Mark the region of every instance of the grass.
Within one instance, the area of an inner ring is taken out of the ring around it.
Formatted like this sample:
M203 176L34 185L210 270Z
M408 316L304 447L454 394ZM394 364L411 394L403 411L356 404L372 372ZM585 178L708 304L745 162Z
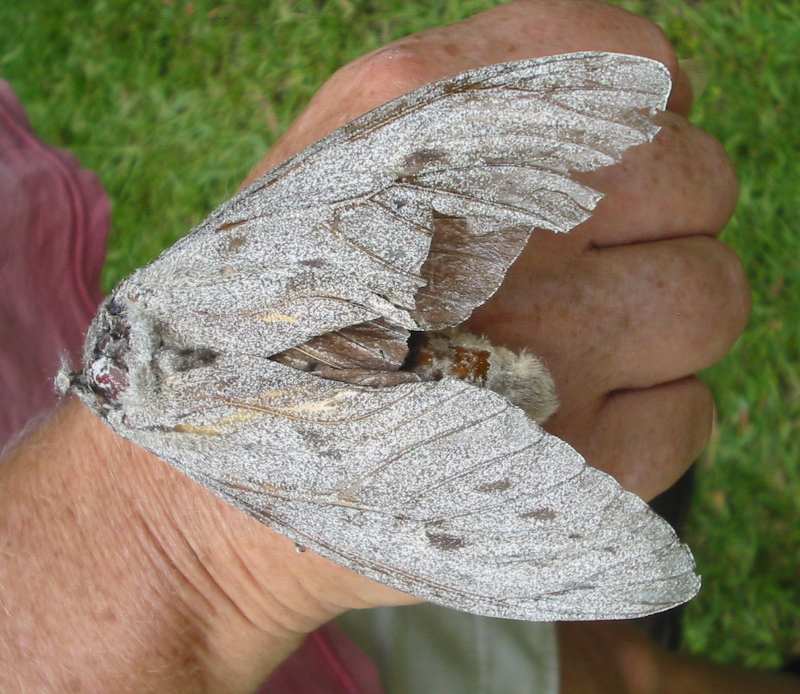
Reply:
M252 164L268 149L326 77L344 62L395 37L463 17L494 4L488 1L456 0L429 5L398 0L275 1L233 0L225 5L207 0L30 0L0 5L0 74L14 86L42 137L75 153L87 168L98 172L113 202L113 228L105 277L106 289L176 239L233 191ZM800 43L800 0L772 4L754 0L630 1L625 6L649 15L667 31L683 56L700 58L707 65L710 81L693 118L725 144L741 177L741 201L724 238L743 256L754 292L754 310L750 326L729 357L706 375L717 397L720 424L701 466L689 536L706 582L700 597L689 606L685 641L690 651L720 660L776 668L788 653L800 653L800 229L796 218L800 176L800 65L795 54Z
M706 587L688 609L687 644L691 650L725 660L766 667L778 666L787 653L800 654L800 324L800 227L797 223L800 133L794 106L800 107L800 67L793 53L800 40L800 4L795 1L774 6L750 0L713 1L696 4L663 3L657 8L661 23L685 55L698 56L707 64L711 79L694 117L696 122L719 138L734 161L741 183L740 204L724 237L743 257L752 288L754 305L751 323L731 354L706 375L714 391L719 412L719 430L702 461L690 533Z

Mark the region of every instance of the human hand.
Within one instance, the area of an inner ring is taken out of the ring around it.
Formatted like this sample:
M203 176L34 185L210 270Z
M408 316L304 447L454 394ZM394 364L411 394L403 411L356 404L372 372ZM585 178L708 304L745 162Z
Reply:
M494 298L477 310L471 322L473 329L513 348L530 347L552 367L563 408L547 426L584 452L591 463L616 474L631 489L649 498L670 485L699 453L710 431L712 407L709 390L691 374L721 357L744 326L749 304L741 266L733 253L715 238L732 211L736 190L735 178L721 146L683 118L691 103L690 86L678 70L675 54L659 30L645 20L599 2L549 3L509 3L465 22L400 40L341 69L322 89L275 149L253 171L248 182L342 124L400 93L457 72L495 62L590 48L644 54L666 63L675 74L676 90L670 104L675 111L659 116L664 127L655 143L629 151L621 165L582 176L585 181L608 194L592 219L565 237L538 231Z
M544 427L574 445L593 466L613 474L625 487L648 499L668 488L697 457L710 436L713 405L708 387L692 375L716 362L726 353L746 324L751 303L742 267L732 250L716 238L733 212L737 189L735 173L719 142L685 120L692 103L691 86L672 48L658 27L644 18L592 0L559 3L518 0L456 24L406 37L359 59L339 70L321 89L276 147L252 170L247 183L337 127L388 100L431 81L488 64L583 50L598 50L637 54L661 61L670 69L675 84L667 112L657 116L662 129L653 143L628 150L621 164L575 177L607 195L590 219L565 236L537 230L494 297L476 310L469 323L472 330L513 349L528 348L543 359L553 375L562 406Z

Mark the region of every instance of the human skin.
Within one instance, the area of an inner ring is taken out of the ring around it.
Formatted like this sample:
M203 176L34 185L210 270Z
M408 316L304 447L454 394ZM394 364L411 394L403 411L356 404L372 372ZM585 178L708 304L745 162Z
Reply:
M713 408L710 392L693 374L720 359L743 329L750 308L746 282L737 256L716 237L733 210L737 188L731 165L717 142L684 119L691 103L690 86L678 70L674 52L657 27L644 19L597 1L512 2L457 24L402 39L345 66L326 83L280 142L254 169L251 179L352 118L395 96L448 75L487 64L579 50L606 50L645 55L665 63L677 80L669 112L658 116L663 128L654 143L628 151L621 165L580 176L606 195L592 218L565 237L537 232L495 296L473 315L471 328L510 348L528 347L543 358L553 374L562 405L547 427L576 447L595 466L614 474L625 487L648 499L668 487L696 457L709 437ZM357 575L309 551L297 554L293 543L220 500L159 459L113 433L78 402L70 401L8 456L0 470L0 533L4 554L0 570L0 689L7 691L250 692L301 642L305 634L348 609L407 603L414 599ZM568 628L563 633L566 664L595 647L606 653L607 641L582 639ZM660 661L645 642L636 651L646 662L616 673L622 677L656 678Z
M716 664L686 655L667 652L655 647L632 622L593 622L589 623L559 623L559 646L561 665L561 693L566 694L800 694L800 682L797 678L773 672L758 671Z

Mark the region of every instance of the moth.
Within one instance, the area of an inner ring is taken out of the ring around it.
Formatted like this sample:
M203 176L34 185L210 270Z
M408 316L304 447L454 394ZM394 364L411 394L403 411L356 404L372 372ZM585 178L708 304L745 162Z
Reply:
M82 370L58 375L59 392L73 392L117 433L153 452L220 497L307 548L372 579L440 605L484 615L527 620L589 620L637 617L666 609L691 598L699 588L691 552L649 507L536 423L553 408L552 382L533 355L517 355L453 330L494 293L535 227L564 233L588 218L601 196L570 177L570 171L586 171L618 162L626 148L651 141L658 129L650 117L665 106L671 83L665 66L645 58L605 53L578 53L483 67L423 87L357 118L271 171L224 204L161 256L123 281L104 302L88 332Z

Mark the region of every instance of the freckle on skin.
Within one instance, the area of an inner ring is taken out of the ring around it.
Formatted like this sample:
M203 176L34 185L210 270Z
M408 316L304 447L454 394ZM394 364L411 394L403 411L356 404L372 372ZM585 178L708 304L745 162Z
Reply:
M117 623L118 619L117 615L110 609L105 609L97 615L98 621L109 623Z

